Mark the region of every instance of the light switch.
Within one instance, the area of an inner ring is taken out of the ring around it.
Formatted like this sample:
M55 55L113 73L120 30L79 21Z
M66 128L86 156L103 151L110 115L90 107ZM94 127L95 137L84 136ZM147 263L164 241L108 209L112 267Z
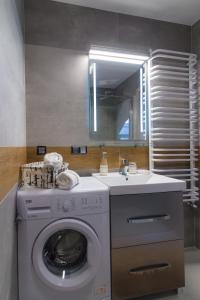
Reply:
M87 154L87 146L81 146L80 149L80 154Z
M47 147L45 146L37 146L36 150L37 148L37 155L45 155L47 151Z
M87 146L72 146L71 149L71 154L76 155L83 155L87 154Z

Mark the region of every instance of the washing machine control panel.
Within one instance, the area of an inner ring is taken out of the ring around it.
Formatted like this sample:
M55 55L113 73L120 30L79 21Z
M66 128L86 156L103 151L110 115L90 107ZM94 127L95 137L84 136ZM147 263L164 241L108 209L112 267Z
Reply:
M24 219L43 219L54 218L59 217L59 218L79 216L89 214L101 213L109 211L109 195L108 191L99 191L88 193L89 192L73 193L65 193L53 191L54 192L47 191L43 191L39 196L36 193L31 195L27 192L24 196L23 193L18 195L18 214L19 218Z
M75 203L73 198L69 199L63 199L58 197L56 200L57 204L54 211L60 213L68 213L74 210L75 208Z
M56 201L56 207L54 204L54 210L53 210L56 215L60 215L62 216L82 214L91 213L98 212L96 213L102 212L108 210L109 200L108 196L103 195L98 193L94 194L82 193L83 194L79 194L67 197L67 199L66 199L62 197L57 197Z

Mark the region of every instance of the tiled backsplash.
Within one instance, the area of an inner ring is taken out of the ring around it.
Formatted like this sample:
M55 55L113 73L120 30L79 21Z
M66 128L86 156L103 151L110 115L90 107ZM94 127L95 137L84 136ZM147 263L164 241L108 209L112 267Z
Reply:
M149 169L148 154L148 147L88 147L88 152L84 155L75 155L71 154L71 148L66 146L67 147L47 147L47 152L57 152L63 155L65 161L69 162L69 166L71 169L83 171L86 170L98 171L101 159L101 155L103 151L107 152L109 170L119 169L120 165L120 158L124 158L137 163L137 168L144 168ZM43 156L37 155L36 147L27 147L27 156L28 162L31 162L43 160Z
M26 163L26 147L0 147L0 180L1 184L0 189L0 202L18 180L20 171L20 166L25 163Z
M88 147L88 152L84 155L75 155L71 154L71 147L47 147L47 152L57 152L63 155L65 161L69 162L69 168L79 171L84 175L88 174L92 172L98 172L101 158L101 153L105 150L108 154L108 160L109 170L119 169L120 165L120 157L127 159L130 161L136 161L138 168L148 168L148 147ZM43 160L43 156L37 154L36 147L28 147L26 150L26 147L0 147L0 180L1 184L0 191L0 202L12 187L18 180L20 171L20 166L27 162L31 162Z

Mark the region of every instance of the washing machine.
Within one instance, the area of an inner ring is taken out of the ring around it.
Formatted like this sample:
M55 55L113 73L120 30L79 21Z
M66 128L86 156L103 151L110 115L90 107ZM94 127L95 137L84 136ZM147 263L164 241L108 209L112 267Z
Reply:
M111 300L110 277L110 236L109 213L109 189L93 177L81 177L80 184L70 191L54 189L55 190L47 190L35 188L22 188L18 191L17 200L18 222L18 257L19 279L19 300L104 300Z

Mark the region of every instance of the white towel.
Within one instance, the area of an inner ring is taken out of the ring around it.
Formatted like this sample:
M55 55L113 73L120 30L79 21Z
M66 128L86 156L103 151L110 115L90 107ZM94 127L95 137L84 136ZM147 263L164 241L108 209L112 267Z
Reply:
M75 172L71 170L66 170L57 175L57 179L56 177L58 188L63 189L69 190L71 189L78 184L79 184L79 175Z
M60 169L62 167L63 163L63 159L62 155L59 154L55 152L51 152L53 153L49 153L44 156L44 162L45 166L50 166L55 168L56 169Z

